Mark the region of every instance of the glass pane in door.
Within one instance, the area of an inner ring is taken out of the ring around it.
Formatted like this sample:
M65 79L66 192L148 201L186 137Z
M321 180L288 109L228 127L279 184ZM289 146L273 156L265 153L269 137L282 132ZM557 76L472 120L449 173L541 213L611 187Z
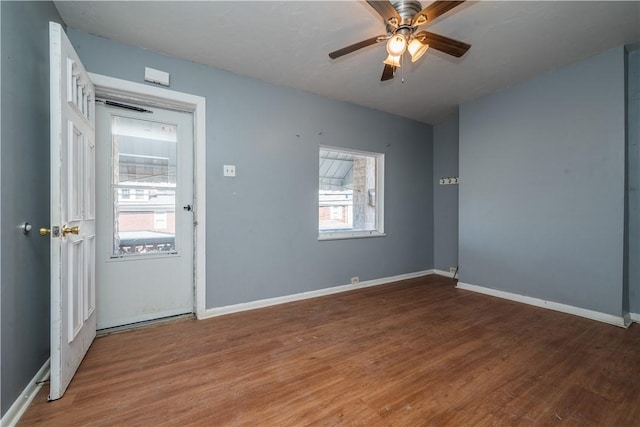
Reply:
M112 256L119 257L140 254L164 254L177 252L175 223L177 180L177 129L176 125L125 117L113 116L112 121L112 186L113 208L113 247Z

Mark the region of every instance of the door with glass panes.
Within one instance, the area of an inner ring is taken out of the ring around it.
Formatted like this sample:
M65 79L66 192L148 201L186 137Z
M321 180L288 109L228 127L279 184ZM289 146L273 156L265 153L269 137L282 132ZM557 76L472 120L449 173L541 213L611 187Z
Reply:
M97 329L103 329L193 312L194 285L193 276L193 216L191 206L193 198L193 117L191 113L127 104L119 107L110 101L102 102L96 103L97 163L96 168L97 188L96 199L98 234L96 279Z

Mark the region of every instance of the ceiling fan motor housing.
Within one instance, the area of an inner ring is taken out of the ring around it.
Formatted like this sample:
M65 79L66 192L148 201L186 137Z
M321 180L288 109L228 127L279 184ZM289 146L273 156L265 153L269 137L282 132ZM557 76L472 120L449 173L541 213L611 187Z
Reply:
M422 4L418 1L406 1L400 0L391 2L394 8L395 8L402 20L397 27L398 31L399 30L405 29L412 33L415 29L411 26L412 21L416 14L422 10ZM391 26L387 25L388 32L393 33L395 29Z

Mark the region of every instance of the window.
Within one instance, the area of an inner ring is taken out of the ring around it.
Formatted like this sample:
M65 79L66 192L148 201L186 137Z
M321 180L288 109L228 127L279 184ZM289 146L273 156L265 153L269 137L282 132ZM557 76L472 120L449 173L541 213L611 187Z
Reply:
M136 200L145 200L145 189L142 189L139 188L135 189Z
M112 173L111 182L112 190L115 194L113 206L112 258L158 253L176 253L175 222L175 213L177 182L177 158L178 142L176 125L113 115L112 120Z
M351 238L384 236L383 215L383 196L384 154L367 152L331 147L321 146L319 152L318 228L319 232L318 240L342 239Z

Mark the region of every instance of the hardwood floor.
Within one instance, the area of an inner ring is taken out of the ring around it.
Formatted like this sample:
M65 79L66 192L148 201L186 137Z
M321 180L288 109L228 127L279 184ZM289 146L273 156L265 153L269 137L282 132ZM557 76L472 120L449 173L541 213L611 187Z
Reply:
M105 336L95 341L63 399L47 404L48 387L43 388L19 425L76 426L176 426L191 425L214 426L383 425L406 426L431 425L477 426L492 425L565 425L640 426L640 325L634 324L627 330L589 320L453 288L452 280L434 275L401 282L200 321L190 320Z

